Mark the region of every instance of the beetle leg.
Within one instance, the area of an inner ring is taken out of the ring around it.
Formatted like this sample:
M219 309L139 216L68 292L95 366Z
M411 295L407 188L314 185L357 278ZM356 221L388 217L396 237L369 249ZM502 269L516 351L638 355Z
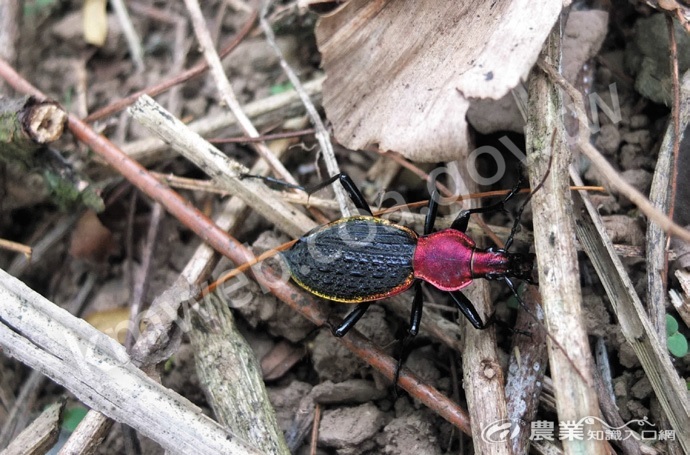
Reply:
M517 183L505 197L500 201L489 206L470 209L461 211L453 222L451 226L452 229L458 230L464 233L467 228L469 220L471 214L484 213L488 213L498 211L505 211L505 203L509 200L520 190L519 186L523 180L520 178Z
M264 183L269 184L266 186L271 186L287 188L298 189L304 191L306 191L305 187L280 180L273 177L242 173L238 175L240 180L249 178L262 180Z
M397 385L406 351L406 348L410 340L417 335L420 327L423 310L423 297L421 285L421 281L417 280L415 283L415 294L412 305L410 325L406 336L402 340L394 376L394 384L397 395Z
M370 306L371 302L363 302L365 303L358 304L356 308L349 313L338 327L332 330L333 335L337 337L342 337L348 333L351 328L355 325L364 314Z
M419 330L423 311L423 297L421 283L418 279L415 283L415 293L412 305L410 325L409 328L408 333L411 338L417 335Z
M338 177L341 184L348 194L357 209L367 212L370 216L374 216L367 202L359 189L349 176L348 174L344 173L339 173Z
M261 176L249 174L240 174L240 178L255 178L260 179L268 183L281 186L288 188L300 189L310 195L323 188L339 180L357 209L367 212L371 216L373 216L371 209L359 189L352 180L347 173L338 173L321 182L308 186L304 186L296 185L270 177Z
M432 231L435 223L438 207L438 202L437 200L439 196L438 191L434 190L431 195L430 198L425 219L424 230L423 234L426 235L430 234Z
M475 328L481 330L487 328L493 321L493 314L486 323L482 322L481 318L470 300L460 291L449 291L449 293L458 308Z

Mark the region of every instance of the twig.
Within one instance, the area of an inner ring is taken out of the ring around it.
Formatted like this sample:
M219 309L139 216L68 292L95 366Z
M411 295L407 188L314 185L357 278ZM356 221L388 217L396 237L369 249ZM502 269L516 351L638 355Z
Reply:
M264 31L267 41L278 57L283 70L299 95L304 105L313 125L316 130L315 137L319 143L328 172L330 176L338 174L340 169L335 156L329 133L326 129L321 118L305 90L300 80L285 59L282 52L275 41L275 37L271 25L266 17L271 0L263 0L263 5L260 17L260 22L261 26ZM343 217L349 216L353 213L348 204L348 199L344 190L339 184L333 187Z
M269 141L273 140L297 137L301 137L307 135L315 134L315 129L304 129L306 130L295 131L291 131L280 133L266 134L256 137L249 137L247 136L228 138L208 139L209 142L214 144L237 143L245 143Z
M245 112L252 118L256 120L272 121L273 117L279 116L283 118L303 112L303 106L296 92L292 90L276 95L271 96L245 105ZM168 147L164 141L157 138L148 138L126 144L123 149L130 157L145 164L154 162ZM193 131L203 136L216 133L221 130L232 134L237 127L237 119L230 113L203 117L186 126ZM320 77L305 84L305 89L312 94L320 93L324 78Z
M69 455L95 453L98 448L109 432L113 424L113 420L107 417L95 410L91 409L79 423L77 427L59 451L57 455Z
M468 409L472 423L472 432L473 442L476 453L510 454L510 447L508 439L490 442L481 437L483 431L493 423L506 420L508 416L505 389L505 379L499 360L495 327L490 327L480 331L471 326L465 318L461 318L464 332L462 357L463 375L463 385L468 405ZM476 280L471 287L463 291L475 305L477 310L488 317L492 313L488 282L484 280Z
M129 110L134 119L167 142L178 152L194 163L213 179L233 194L242 198L245 202L279 228L293 237L298 237L316 225L313 221L274 195L262 182L256 179L241 179L239 175L248 173L249 169L229 158L194 132L190 131L182 122L168 113L150 97L144 94ZM276 160L275 156L269 149L268 153Z
M541 190L533 194L534 233L539 275L539 287L550 337L548 343L551 375L554 385L559 420L579 422L586 417L594 418L595 423L585 425L585 431L602 429L596 419L600 414L592 376L592 360L586 331L583 324L581 292L575 244L573 212L569 188L568 166L572 157L563 141L562 99L552 79L539 72L533 72L528 82L529 102L526 136L527 152L531 186L536 186L547 172L551 163L551 171ZM565 453L606 454L605 440L563 440ZM552 65L559 65L561 36L558 24L545 43L540 59L548 58ZM555 345L554 338L560 346L568 346L567 354Z
M223 425L251 444L263 453L274 455L286 455L290 453L281 430L278 426L274 411L269 400L259 364L252 349L237 329L229 305L222 292L218 292L207 295L200 303L190 308L185 304L185 320L192 325L189 336L195 355L195 366L202 386L216 417Z
M666 16L670 48L670 71L673 83L673 103L671 115L672 121L668 128L658 156L649 197L650 203L660 211L668 214L669 218L673 219L675 196L676 192L677 164L681 136L685 134L680 130L681 115L687 126L688 113L681 111L681 91L678 79L678 59L673 18ZM668 272L668 256L666 251L669 240L668 236L654 223L649 223L647 227L646 239L647 279L647 304L651 322L661 337L665 339L666 327L667 280ZM684 83L684 94L683 105L687 111L690 93L690 88Z
M202 47L205 58L209 65L211 74L215 82L222 100L230 109L237 119L243 130L249 137L258 137L259 133L242 109L227 78L219 57L215 50L212 38L207 28L198 0L184 0L187 7L197 39ZM265 144L256 142L255 147L258 154L268 163L279 178L293 184L297 183L281 162L277 160Z
M525 422L519 428L520 432L510 438L513 454L529 453L530 433L531 423L536 416L548 359L546 345L547 337L543 325L539 324L525 311L518 311L518 317L514 330L506 388L508 416L511 422ZM539 300L539 294L536 287L530 286L523 299L528 311L533 315L543 324L544 318L544 313Z
M139 37L133 25L125 4L124 4L123 0L109 0L114 10L122 28L122 31L126 39L131 56L138 71L144 71L143 51Z
M125 347L129 351L134 343L135 325L138 321L138 317L142 310L142 306L147 293L151 269L153 262L153 257L156 247L160 224L163 218L163 207L158 203L154 203L150 216L150 222L144 247L144 251L139 272L134 278L134 284L131 296L129 326L133 329L127 330L125 342Z
M31 259L32 252L32 248L26 245L20 244L22 243L15 242L0 238L0 249L4 249L9 251L13 251L22 254L27 260Z
M690 79L684 78L682 86L678 87L680 94L674 94L674 103L672 113L672 120L666 130L659 152L649 195L650 203L659 210L666 213L672 218L673 208L673 202L675 198L675 177L677 173L677 158L676 154L680 141L686 137L686 128L690 121ZM646 236L647 286L646 299L651 322L661 337L665 339L666 325L665 316L666 312L667 292L668 256L667 247L669 238L657 223L648 223ZM669 175L673 176L669 183Z
M677 188L678 161L680 152L681 120L681 100L687 101L689 93L685 93L681 99L681 90L679 78L679 71L678 50L675 33L675 25L671 16L665 15L666 19L669 36L671 74L672 78L673 98L672 115L674 132L673 151L673 165L671 169L670 180L670 197L668 211L669 218L673 219L675 204L676 186ZM667 270L667 262L666 269L664 276L666 276Z
M310 455L316 455L317 452L319 428L321 416L321 407L319 403L316 403L314 411L314 415L312 431L310 445Z
M175 175L152 172L150 173L158 178L161 182L165 182L172 187L176 188L213 193L225 196L232 194L213 181L207 180L202 180L176 176ZM276 195L285 201L294 204L337 210L338 208L337 202L331 199L323 199L318 197L297 193L290 193L282 192ZM252 176L257 174L251 172Z
M611 387L610 366L608 362L608 357L605 344L602 338L598 338L596 346L596 354L598 370L595 374L596 387L600 405L603 414L607 421L612 427L621 428L627 425L619 414L614 395ZM640 455L641 453L639 440L634 437L626 437L618 441L623 448L626 455ZM633 431L629 428L628 431Z
M6 454L18 454L35 455L47 453L57 442L60 431L60 424L61 416L66 400L63 399L58 402L51 405L47 408L21 433L12 441L12 443L1 453Z
M4 352L66 387L88 406L97 409L111 418L128 424L173 453L217 454L222 453L242 454L258 452L201 413L198 408L186 399L153 381L136 368L122 346L84 321L69 314L58 306L39 295L15 278L0 270L0 344ZM170 431L170 423L175 421L175 431Z

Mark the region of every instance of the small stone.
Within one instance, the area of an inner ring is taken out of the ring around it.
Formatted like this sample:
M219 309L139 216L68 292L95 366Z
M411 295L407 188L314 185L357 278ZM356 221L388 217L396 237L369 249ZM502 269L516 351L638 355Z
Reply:
M438 444L437 427L433 423L433 417L428 412L419 411L394 419L384 428L383 433L377 437L377 441L381 447L380 453L387 455L412 455L427 454L432 455L441 454Z
M629 144L639 144L643 150L650 151L652 142L651 137L649 130L643 129L642 130L632 131L623 134L621 139L625 142Z
M606 124L601 127L599 135L596 140L596 147L607 155L613 155L616 153L621 142L621 135L616 125L612 124Z
M644 377L641 379L631 387L631 391L633 396L638 399L643 399L649 396L652 392L652 387L648 377Z
M647 194L651 186L653 175L649 172L642 169L631 169L623 172L621 175L624 180L644 194Z
M362 405L354 407L346 407L325 411L319 427L319 443L323 444L330 447L343 448L357 446L373 437L382 428L386 420L386 415L370 402Z
M621 376L614 379L613 382L614 395L618 398L628 397L628 386L626 377Z
M619 157L619 161L622 169L626 170L633 169L653 169L655 164L655 159L648 153L643 151L641 146L637 144L624 144L621 148L621 152Z
M633 115L630 119L630 127L633 129L639 129L647 127L649 124L649 119L648 117L644 115L639 114L637 115Z
M649 415L649 409L647 408L638 401L631 400L627 403L627 407L631 414L632 419L633 418L643 419Z

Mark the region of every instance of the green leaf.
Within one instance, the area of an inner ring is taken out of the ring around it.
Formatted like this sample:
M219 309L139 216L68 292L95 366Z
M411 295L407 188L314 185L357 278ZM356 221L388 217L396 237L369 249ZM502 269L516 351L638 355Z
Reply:
M678 324L677 320L672 316L668 314L666 314L666 331L668 336L672 335L678 332L679 325Z
M270 87L270 94L273 95L279 94L293 89L293 88L292 84L288 81L281 84L274 85Z
M667 346L671 354L679 358L683 357L688 354L688 342L686 338L680 333L677 332L667 338Z
M66 430L71 432L75 430L78 425L88 412L88 409L81 407L75 407L71 408L68 408L64 413L62 425L62 428Z
M172 371L175 366L175 362L173 357L170 357L164 364L164 368L163 368L166 373Z

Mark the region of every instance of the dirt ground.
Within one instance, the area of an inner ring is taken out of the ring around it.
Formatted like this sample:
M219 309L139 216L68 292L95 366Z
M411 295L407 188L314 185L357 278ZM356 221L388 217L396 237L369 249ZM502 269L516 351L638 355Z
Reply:
M315 454L413 454L472 453L472 440L417 400L400 391L332 336L328 327L317 327L251 281L228 298L239 328L262 363L268 393L282 431L291 431L305 402L319 402L320 416ZM127 319L133 288L150 245L146 241L152 210L151 201L69 136L55 144L73 168L98 187L106 209L97 215L79 205L64 210L48 193L39 172L24 172L12 164L0 162L0 238L34 246L51 235L56 239L26 266L21 265L17 254L0 248L0 266L58 305L66 307L104 331ZM82 118L124 96L158 82L204 59L188 22L183 2L128 1L143 48L145 67L137 71L115 12L108 11L108 36L102 48L84 44L82 2L66 0L24 1L15 66L32 84ZM670 109L660 95L640 89L641 64L635 59L648 54L667 56L669 51L644 47L654 39L641 36L655 14L663 27L663 17L648 7L617 1L577 3L582 11L606 10L609 14L601 49L578 69L576 85L584 94L596 93L612 104L610 85L615 84L621 119L615 122L601 112L601 128L591 140L628 182L645 194L649 192L661 142L669 121ZM610 390L622 421L646 420L665 429L666 422L647 375L620 330L603 287L585 253L579 253L585 322L591 345L602 344L610 366ZM85 407L60 386L46 379L30 381L32 371L0 352L0 449L47 405L66 394L70 413L78 415ZM244 106L283 91L290 85L278 58L258 28L253 29L223 63L239 102ZM383 191L396 191L411 203L429 198L424 180L373 149L353 151L335 144L338 163L360 186L373 207ZM630 247L621 257L638 294L645 300L647 270L644 253L647 220L629 200L612 191L591 194L614 244ZM322 75L321 57L313 34L318 15L293 3L280 3L268 17L287 61L305 83ZM409 346L404 365L462 406L467 406L462 388L462 356L424 330ZM168 214L161 221L144 299L147 305L175 281L200 243L193 232ZM202 75L158 96L157 101L186 123L224 111L211 76ZM162 383L213 415L195 367L194 350L186 336L159 370ZM396 357L409 317L385 301L373 305L356 328L386 352ZM324 173L313 132L275 141L271 147L286 149L282 160L300 184L318 183ZM233 8L242 2L203 1L203 12L217 43L225 43L240 31L250 16ZM247 213L232 235L259 253L291 240L256 213ZM495 325L506 371L516 315L515 298L501 282L491 282L491 295L500 324ZM122 146L150 135L122 112L94 122L96 129ZM165 175L204 180L201 170L182 157L169 153L148 157L147 168ZM303 113L285 110L263 119L258 127L262 135L309 128ZM226 197L197 188L177 190L194 205L212 217ZM679 161L675 220L682 225L689 225L687 164ZM426 309L452 325L459 319L444 293L429 289L425 291ZM257 160L255 150L245 142L216 144L223 153L251 168ZM114 425L97 451L103 454L127 453L121 425ZM487 133L473 132L475 146L494 145L506 134L524 147L524 136L495 129ZM574 158L586 184L607 186L607 180L582 156ZM523 214L516 250L530 252L532 217L529 205ZM674 272L685 267L682 249L674 246L668 272L668 288L681 291ZM545 400L538 413L541 420L556 420L552 390L543 390ZM677 371L687 384L690 379L690 356L672 357ZM484 217L488 224L510 229L513 217L501 213ZM157 443L142 437L140 453L164 453ZM346 314L348 306L324 303L333 320ZM311 431L304 433L295 453L310 454ZM517 179L511 174L487 189L509 189ZM690 333L670 304L667 311L679 322L681 336ZM214 276L233 267L227 259L220 260ZM217 135L225 138L242 136L235 126ZM383 181L382 167L396 168L389 180ZM337 210L323 209L327 220L339 219ZM435 163L417 164L413 170L432 171ZM92 287L86 297L74 304L87 282ZM588 20L582 21L578 34L588 36ZM679 42L679 55L690 55L685 41ZM664 441L651 441L653 448L665 451ZM61 437L66 438L74 428L63 425ZM315 197L333 200L329 189ZM627 453L625 448L613 443L617 453ZM403 294L405 302L413 300L411 291ZM488 120L482 130L495 128ZM474 114L490 120L493 114ZM483 170L492 172L489 160Z

